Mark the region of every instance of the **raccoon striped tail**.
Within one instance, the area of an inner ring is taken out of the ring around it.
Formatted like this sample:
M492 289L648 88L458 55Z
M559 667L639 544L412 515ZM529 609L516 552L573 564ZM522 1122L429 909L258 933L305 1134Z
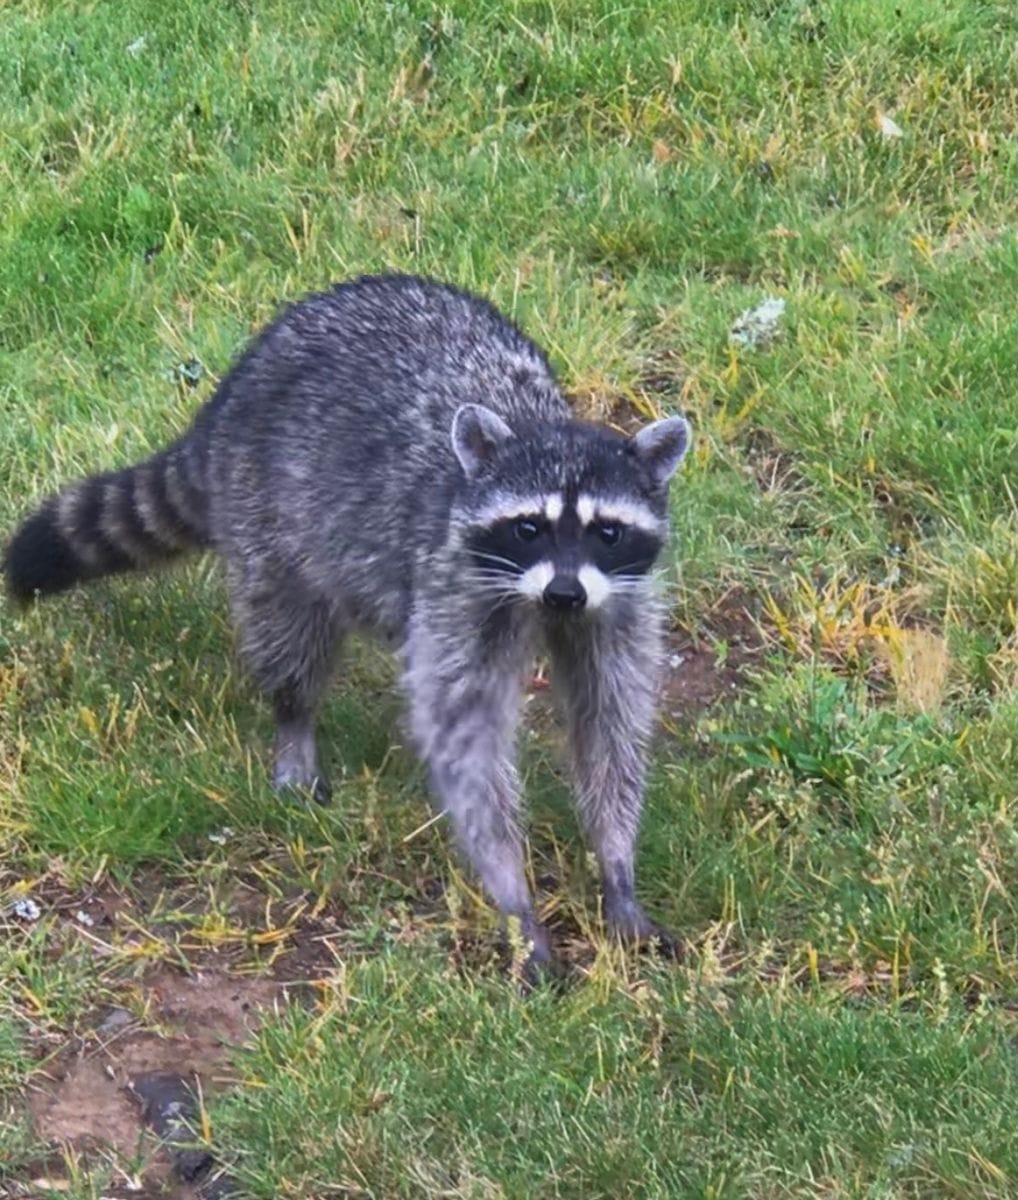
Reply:
M3 571L8 591L16 602L27 604L38 596L61 592L80 582L115 573L147 568L208 544L207 496L196 447L184 440L134 467L95 476L73 483L49 499L17 529L4 554Z

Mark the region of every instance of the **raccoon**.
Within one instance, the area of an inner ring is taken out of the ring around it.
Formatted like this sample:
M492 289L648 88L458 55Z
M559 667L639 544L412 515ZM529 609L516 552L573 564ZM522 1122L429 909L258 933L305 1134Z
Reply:
M663 612L651 571L668 536L668 483L690 446L690 426L678 416L652 422L631 437L574 419L544 353L487 301L441 282L407 275L379 275L342 283L290 306L243 351L183 437L139 465L72 482L25 520L6 548L3 567L9 593L21 603L112 573L147 568L195 550L212 549L225 560L229 598L242 658L275 712L275 787L306 789L321 803L330 796L316 745L315 716L344 633L371 630L399 648L410 735L459 844L503 918L518 918L535 966L550 961L548 935L536 918L525 875L514 745L526 678L539 649L550 657L552 681L564 708L578 811L600 865L606 924L622 938L676 944L640 907L634 892L634 852L663 651Z

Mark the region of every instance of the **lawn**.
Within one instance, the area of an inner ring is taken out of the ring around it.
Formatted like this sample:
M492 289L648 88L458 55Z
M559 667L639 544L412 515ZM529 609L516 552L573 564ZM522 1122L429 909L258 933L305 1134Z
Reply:
M430 816L423 778L398 738L392 662L368 643L345 661L322 723L337 794L323 811L278 803L265 778L269 718L234 662L219 565L204 559L158 577L117 579L17 615L0 600L0 1195L46 1197L179 1196L121 1084L143 1069L203 1069L201 1138L252 1198L597 1197L889 1200L1018 1195L1018 340L1018 9L1008 0L741 0L360 2L15 0L0 11L0 530L66 477L132 461L178 432L248 337L288 299L364 270L399 269L436 275L487 294L547 348L579 412L621 423L681 410L696 424L696 444L673 489L675 539L664 573L674 610L673 650L640 853L641 900L687 943L681 965L620 951L598 925L594 869L577 835L544 693L534 692L523 746L535 887L570 976L564 987L519 996L492 950L497 922ZM731 341L732 324L769 297L785 301L777 338L753 348Z

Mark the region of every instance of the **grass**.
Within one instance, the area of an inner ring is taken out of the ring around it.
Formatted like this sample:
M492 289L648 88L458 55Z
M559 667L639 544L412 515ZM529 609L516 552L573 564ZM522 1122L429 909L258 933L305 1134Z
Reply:
M494 923L428 817L421 775L392 741L391 665L369 646L357 649L326 711L325 734L340 775L335 806L321 813L278 806L262 776L267 717L232 664L221 577L213 564L100 586L20 617L0 608L0 1066L0 1186L15 1186L47 1152L24 1118L23 1089L52 1054L153 963L244 951L253 965L287 943L299 904L341 909L345 948L308 1005L281 1012L237 1059L242 1085L212 1105L212 1127L253 1196L1012 1197L1017 1189L1015 1007L1018 1002L1018 422L1014 405L1018 20L1011 4L986 0L579 3L367 3L81 4L21 0L0 18L4 128L0 146L0 525L66 477L133 459L178 430L249 335L286 299L352 273L393 267L436 274L487 293L546 345L584 413L687 411L697 426L697 446L675 490L675 621L721 669L744 637L761 647L728 700L669 719L650 786L639 877L647 907L690 940L687 962L672 969L620 955L599 934L592 881L548 738L527 736L535 878L585 972L564 995L518 1000L478 950ZM138 930L98 953L73 916L80 897L113 887L132 897ZM783 336L765 351L736 350L726 336L735 317L770 294L787 300ZM240 919L231 901L240 880L291 918ZM103 1174L74 1167L65 1196L100 1196ZM39 922L18 922L9 905L25 893L41 900Z

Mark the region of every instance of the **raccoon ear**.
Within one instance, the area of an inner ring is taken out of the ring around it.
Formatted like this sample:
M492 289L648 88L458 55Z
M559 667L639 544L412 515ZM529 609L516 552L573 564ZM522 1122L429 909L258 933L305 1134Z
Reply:
M654 422L636 433L631 440L631 448L649 470L656 485L661 486L669 480L684 458L691 442L691 429L688 422L682 417L671 417Z
M451 431L451 438L454 451L468 479L473 478L490 459L502 444L514 436L510 427L496 414L483 406L474 404L464 404L459 407L454 415Z

